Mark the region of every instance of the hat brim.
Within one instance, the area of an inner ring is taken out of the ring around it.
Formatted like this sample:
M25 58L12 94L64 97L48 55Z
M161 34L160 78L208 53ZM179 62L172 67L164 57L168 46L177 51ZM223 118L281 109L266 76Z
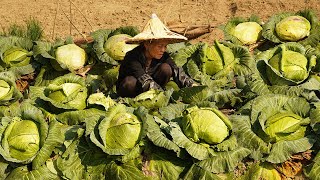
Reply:
M153 37L151 38L142 38L128 39L124 42L127 44L139 44L147 41L162 40L167 40L169 43L170 44L176 43L183 42L187 41L187 39L179 39L170 37L164 38L166 37L161 37L157 38Z

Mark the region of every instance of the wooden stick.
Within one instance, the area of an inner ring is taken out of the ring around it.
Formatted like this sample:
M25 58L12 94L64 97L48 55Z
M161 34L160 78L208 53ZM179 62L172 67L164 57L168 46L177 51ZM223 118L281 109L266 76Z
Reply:
M69 0L70 4L69 7L70 5L69 9L70 13L69 11L70 15L70 36L72 36L72 13L71 0Z
M61 9L66 18L68 19L70 23L78 32L82 37L86 39L86 36L79 31L78 29L72 22L64 11L65 10Z
M86 17L76 5L70 0L70 1L73 5L84 18L87 22L91 28L91 33L93 31L93 27L89 21Z
M205 27L216 28L214 26L209 24L210 25L187 25L189 26L181 25L176 25L168 26L168 27L171 31L171 27L172 29L179 28L191 28L192 29Z
M57 3L56 10L55 14L53 27L52 36L52 40L54 40L55 32L56 21L58 12L59 5L59 1L61 0L58 0Z

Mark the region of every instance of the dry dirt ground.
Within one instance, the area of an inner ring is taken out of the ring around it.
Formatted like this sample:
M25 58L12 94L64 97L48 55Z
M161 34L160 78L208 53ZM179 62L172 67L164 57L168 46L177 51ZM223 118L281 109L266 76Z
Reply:
M80 34L88 35L89 33L98 29L113 28L130 25L137 26L141 31L152 13L156 13L160 19L168 25L174 25L178 24L183 26L204 25L209 25L216 27L225 23L232 17L248 17L253 14L258 15L261 19L265 21L272 15L281 12L294 12L305 9L313 9L320 18L320 0L125 0L30 0L0 0L0 26L4 29L8 28L12 23L23 24L30 16L40 21L44 29L45 39L50 40L57 38L63 38L70 35L74 37L81 37ZM212 32L199 37L196 41L205 41L210 43L214 40L223 38L223 33L218 28L212 28Z

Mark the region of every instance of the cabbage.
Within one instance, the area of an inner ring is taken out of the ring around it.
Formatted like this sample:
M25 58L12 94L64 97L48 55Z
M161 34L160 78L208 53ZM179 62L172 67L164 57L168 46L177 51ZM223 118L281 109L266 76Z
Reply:
M268 80L271 85L297 85L303 83L309 76L311 69L316 65L316 61L315 56L309 55L307 54L307 50L301 45L297 43L288 43L282 44L276 47L263 52L258 55L256 59L262 60L267 65L258 67L260 72L262 76L264 76L266 80Z
M182 127L184 134L195 142L199 142L203 141L209 144L217 144L222 142L225 138L229 136L229 132L231 129L231 124L226 116L216 109L212 108L199 108L195 106L185 110L184 118L182 120Z
M85 51L85 50L74 44L66 44L68 45L64 45L57 48L55 52L55 57L56 61L58 64L55 63L55 61L51 61L53 66L56 70L61 71L61 67L63 71L64 70L69 69L67 70L73 71L77 70L83 67L85 64L87 60L87 55Z
M275 29L277 34L282 40L291 41L297 41L302 39L306 37L307 36L309 36L311 27L310 22L305 18L301 16L290 16L283 19L278 23L277 22L276 27Z
M202 72L211 76L215 75L219 72L223 72L224 69L233 65L235 58L233 53L231 49L225 45L221 44L217 41L214 42L216 43L212 46L204 46L203 51L204 49L201 60L202 64L201 66ZM223 75L224 73L220 74Z
M0 105L8 105L16 101L22 97L22 95L17 88L16 85L13 74L10 72L1 72L0 75Z
M96 127L96 131L91 131L90 138L93 143L99 147L106 153L112 155L124 155L128 153L133 149L138 146L142 136L143 126L141 112L138 108L138 110L133 112L126 107L125 105L121 104L116 104L108 109L104 119L99 122L95 125Z
M28 65L30 63L32 55L32 52L28 52L28 51L22 48L16 47L12 47L4 52L3 57L4 55L3 61L6 65L8 67L19 67Z
M8 143L10 155L12 157L22 161L26 160L32 157L38 152L39 148L40 135L39 134L38 124L32 121L28 120L23 120L19 119L17 120L13 120L10 124L6 129L5 134L6 134L5 139L7 139L7 141L2 141L3 146L5 146L4 143Z
M238 38L244 45L248 45L256 43L260 38L261 36L262 27L257 23L255 22L242 22L244 23L239 23L234 29L234 36Z
M114 115L105 125L107 128L105 133L106 147L113 148L111 149L124 148L132 148L136 145L139 140L141 129L141 123L135 115L131 113L125 112L121 113L119 113Z
M68 75L61 76L57 78L50 84L44 89L44 94L40 98L48 102L52 105L58 108L67 109L76 109L80 110L86 108L87 90L84 80L80 77L74 74L66 74Z
M35 107L27 103L23 103L18 106L19 110L18 110L10 115L1 118L0 131L1 144L0 147L0 153L7 161L12 162L25 164L29 163L35 159L40 152L42 147L43 147L47 137L49 127L41 111ZM43 151L40 156L50 156L50 154L43 154ZM45 160L40 157L40 161ZM38 163L38 161L34 163Z
M300 123L303 122L303 118L298 115L291 113L278 113L267 119L266 123L265 132L268 136L267 141L274 142L272 143L277 142L283 140L292 140L299 139L305 136L306 127L304 126L300 126Z
M111 37L105 42L104 47L105 50L109 56L115 60L123 60L126 53L131 50L138 46L137 44L126 44L125 41L130 38L131 38L131 36L127 34L119 34Z
M252 150L251 158L257 160L261 160L273 163L281 163L286 161L294 154L309 150L315 142L315 137L310 135L310 130L308 127L310 123L310 113L311 107L306 99L299 97L277 94L270 94L268 95L262 95L250 101L239 110L238 115L234 115L230 118L233 124L235 134L236 134L239 144Z
M131 105L133 107L138 107L143 106L149 109L155 109L166 106L168 103L172 94L173 90L164 91L152 89L149 90L140 94L133 98L125 98L124 101Z

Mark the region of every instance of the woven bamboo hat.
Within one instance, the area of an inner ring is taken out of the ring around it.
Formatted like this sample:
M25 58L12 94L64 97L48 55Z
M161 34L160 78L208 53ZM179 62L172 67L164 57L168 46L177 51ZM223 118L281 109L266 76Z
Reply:
M166 39L170 41L170 43L175 43L185 41L187 40L187 38L177 33L170 31L160 20L157 16L156 14L152 14L151 18L148 22L146 26L144 28L142 32L133 37L126 40L126 43L129 44L138 44L144 41L157 40L162 39Z

